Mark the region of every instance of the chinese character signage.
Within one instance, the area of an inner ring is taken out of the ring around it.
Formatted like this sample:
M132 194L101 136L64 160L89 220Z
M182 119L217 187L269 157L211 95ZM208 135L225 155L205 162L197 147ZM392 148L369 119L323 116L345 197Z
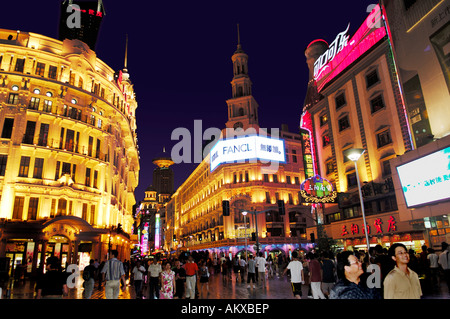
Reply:
M382 218L376 218L373 220L369 220L367 224L367 233L375 235L380 234L392 232L397 230L396 221L393 215L389 217L385 226ZM354 222L350 224L345 224L341 226L340 233L341 236L348 236L365 235L364 223L362 221L359 223Z
M307 179L301 184L301 194L305 201L309 203L334 203L338 193L334 191L331 182L324 178L318 175L315 176Z

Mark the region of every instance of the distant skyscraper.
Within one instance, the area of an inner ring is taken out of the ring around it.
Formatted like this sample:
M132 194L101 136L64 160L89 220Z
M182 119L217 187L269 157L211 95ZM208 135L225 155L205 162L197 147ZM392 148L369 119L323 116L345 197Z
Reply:
M101 0L95 1L81 1L65 0L61 2L61 10L59 30L59 40L70 39L77 39L84 42L93 50L95 50L95 48L101 23L105 12L103 4ZM76 15L79 9L79 16Z
M153 160L153 163L159 167L154 169L153 174L153 186L158 193L158 194L171 195L174 191L174 177L173 170L169 167L174 164L170 156L166 153L164 148L162 155L161 154Z

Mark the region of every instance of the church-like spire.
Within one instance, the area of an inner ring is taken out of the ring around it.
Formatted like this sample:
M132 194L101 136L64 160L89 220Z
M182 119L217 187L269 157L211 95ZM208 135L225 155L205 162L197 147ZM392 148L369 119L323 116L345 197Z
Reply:
M238 41L237 48L234 54L240 53L244 53L243 49L242 51L242 46L240 42L240 35L239 24L237 24L237 33Z

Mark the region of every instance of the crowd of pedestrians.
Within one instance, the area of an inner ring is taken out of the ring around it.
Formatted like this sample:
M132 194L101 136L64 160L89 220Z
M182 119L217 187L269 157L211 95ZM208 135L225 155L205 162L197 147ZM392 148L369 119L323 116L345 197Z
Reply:
M117 299L121 290L126 288L128 282L134 288L136 299L204 299L209 297L209 281L211 275L221 276L224 285L230 283L234 275L235 280L251 289L266 289L271 278L288 276L294 298L302 299L303 291L308 291L306 298L322 299L419 299L426 293L436 292L441 282L445 281L450 290L450 260L448 243L442 242L442 250L439 254L423 245L420 255L400 243L392 244L389 249L383 248L379 245L370 249L368 253L364 251L343 251L335 255L329 251L318 253L311 251L301 255L295 250L291 257L281 254L264 258L262 252L254 256L250 253L247 261L244 255L231 257L223 255L212 258L205 252L194 252L176 257L135 259L123 262L117 259L118 255L117 251L111 251L110 259L100 263L96 260L91 260L82 273L84 298L90 299L97 281L99 290L104 289L106 299ZM61 271L59 259L51 256L46 263L46 272L36 283L36 298L62 298L68 294L67 281L68 274ZM373 265L377 265L374 274L367 270L374 269Z

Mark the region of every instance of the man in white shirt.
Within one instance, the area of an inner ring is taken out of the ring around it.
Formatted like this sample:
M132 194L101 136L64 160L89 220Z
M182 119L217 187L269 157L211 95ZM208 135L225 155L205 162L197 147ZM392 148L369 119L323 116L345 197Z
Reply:
M266 288L266 284L265 271L266 261L264 257L261 256L263 256L262 252L259 252L259 256L255 259L258 273L257 279L259 283L262 283L264 288Z
M132 271L133 276L134 280L135 292L137 300L142 298L142 291L143 275L146 271L145 267L142 266L140 261L138 260L137 259L135 266Z
M442 252L439 256L439 260L438 262L439 264L442 268L444 272L444 277L447 283L450 292L450 258L449 247L447 243L446 242L442 242Z
M157 258L153 258L153 260L148 269L149 277L149 282L150 294L149 298L152 299L159 299L159 278L162 271L162 267L161 266L156 259Z
M301 299L302 295L302 286L300 285L304 284L303 266L301 262L300 262L298 258L298 254L295 250L292 254L293 260L288 264L287 268L283 271L283 276L288 272L286 271L290 270L291 280L291 285L294 296L297 299Z

